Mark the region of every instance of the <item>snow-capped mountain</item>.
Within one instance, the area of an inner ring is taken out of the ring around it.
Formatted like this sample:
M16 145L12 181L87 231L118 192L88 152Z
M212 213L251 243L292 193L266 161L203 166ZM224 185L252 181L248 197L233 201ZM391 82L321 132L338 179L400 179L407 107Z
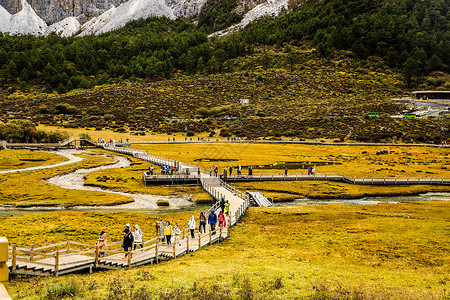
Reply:
M127 23L131 21L152 16L158 16L156 17L165 16L174 19L176 18L171 8L167 6L164 0L129 0L116 8L113 7L101 15L90 20L83 25L81 35L99 34L123 27Z
M8 11L1 6L0 7L0 32L9 32L10 27L10 23L11 15Z
M47 28L47 24L40 18L26 0L21 0L22 10L15 14L11 16L9 34L27 34L40 35L44 33Z
M48 15L54 1L56 1L54 5L58 8L55 14L59 16L68 15L72 16L59 19L55 17L58 21L49 22L50 26L37 14L43 14L42 9L36 12L26 0L21 0L20 6L16 0L0 0L0 4L5 3L9 6L6 9L0 5L0 32L8 32L12 34L22 34L47 35L54 33L64 36L70 36L79 32L83 35L99 34L120 28L130 21L151 16L165 16L172 19L179 17L191 18L201 15L202 11L211 0L93 0L44 0L40 2L47 3L50 7L44 7L46 19L49 19ZM238 7L251 7L240 23L215 34L221 36L234 31L263 16L269 15L274 16L288 8L289 0L263 0L262 4L256 5L258 1L238 0ZM43 3L37 5L37 1L32 1L33 5L42 8ZM11 15L11 10L18 9L21 6L21 10ZM61 7L69 7L68 12L61 11Z
M260 4L255 7L246 13L240 23L233 25L225 30L221 31L211 34L211 36L222 36L228 34L237 30L244 27L253 21L265 16L277 16L284 10L288 10L289 0L268 0L268 1Z
M73 35L77 33L80 29L81 25L79 21L74 17L68 17L68 18L53 24L49 26L45 32L45 35L48 35L52 33L56 33L56 34L64 37L68 37Z

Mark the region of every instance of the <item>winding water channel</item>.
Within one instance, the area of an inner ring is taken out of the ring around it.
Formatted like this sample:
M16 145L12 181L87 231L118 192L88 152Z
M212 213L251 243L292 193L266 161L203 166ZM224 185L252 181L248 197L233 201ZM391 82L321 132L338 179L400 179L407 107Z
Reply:
M137 194L94 187L85 185L84 176L91 172L108 169L121 168L130 166L130 161L124 157L120 156L112 156L117 161L112 164L89 169L79 169L74 172L67 174L50 178L47 181L65 189L70 189L101 192L126 196L133 198L134 202L115 206L80 206L69 209L65 209L61 207L35 207L23 209L0 209L0 216L5 215L13 215L30 213L35 212L64 210L65 211L90 211L103 212L120 211L141 212L154 214L178 211L199 210L207 209L210 205L195 205L190 201L191 195L181 195L166 196L136 193ZM429 193L411 196L381 197L367 197L359 199L298 199L292 202L280 203L274 205L280 207L294 205L340 204L352 205L365 205L383 203L397 203L407 201L418 201L441 200L450 201L450 193ZM4 171L0 173L7 173L18 172L55 167L81 161L81 157L74 155L84 152L73 150L61 150L53 153L64 156L70 160L62 163L51 165L35 167L24 169ZM158 199L168 200L171 205L167 208L161 208L156 205Z

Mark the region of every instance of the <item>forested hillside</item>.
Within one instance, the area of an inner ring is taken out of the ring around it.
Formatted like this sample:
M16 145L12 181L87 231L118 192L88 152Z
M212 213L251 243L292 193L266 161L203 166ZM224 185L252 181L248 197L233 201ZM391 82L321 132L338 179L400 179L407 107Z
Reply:
M19 89L26 92L34 88L48 93L55 91L62 93L77 88L84 89L129 78L155 79L172 78L176 71L186 74L230 72L229 60L252 53L256 44L279 45L286 43L307 47L315 47L323 57L333 55L334 49L344 49L362 59L375 56L379 57L392 67L402 70L407 83L414 86L432 71L448 71L450 58L450 41L448 7L445 0L403 0L395 1L381 0L347 1L329 0L301 6L294 11L277 18L261 20L250 25L240 33L222 38L207 39L207 33L237 21L238 16L231 12L236 3L222 1L205 13L198 23L198 28L188 21L153 18L131 22L125 28L98 36L62 38L57 36L42 37L24 36L0 36L0 58L1 84L11 93Z
M445 0L355 0L345 1L327 0L313 6L306 10L298 11L287 14L273 20L269 19L247 26L241 34L246 42L272 45L280 42L297 43L305 39L310 40L322 54L327 55L335 48L349 50L359 57L364 59L370 56L379 56L391 66L401 68L409 85L413 79L420 82L420 77L436 70L448 71L450 62L449 2Z

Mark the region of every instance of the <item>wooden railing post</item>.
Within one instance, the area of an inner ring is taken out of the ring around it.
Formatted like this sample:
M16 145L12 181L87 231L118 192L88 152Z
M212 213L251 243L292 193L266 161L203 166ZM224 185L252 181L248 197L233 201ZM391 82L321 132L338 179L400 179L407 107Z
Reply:
M221 227L220 225L219 232L219 242L222 237L222 229L223 223Z
M8 288L9 274L9 270L7 265L8 257L8 241L6 237L1 237L0 240L0 299L10 300L11 298L8 293L7 288Z
M55 276L58 276L59 266L59 250L56 251L55 262Z
M31 244L30 247L30 261L33 261L34 257L33 253L32 253L34 250L34 244Z
M99 247L100 246L96 245L95 250L95 262L94 266L97 267L99 258Z
M156 262L157 264L159 260L158 257L158 239L156 240L155 251L155 256Z
M199 235L198 241L199 245L199 250L201 247L201 232L200 230Z
M175 259L176 257L176 239L173 244L172 242L173 246L173 255Z
M188 233L186 240L187 238L187 249L186 253L190 252L189 251L189 237L190 237Z
M69 253L70 251L70 236L67 236L67 242L66 249L66 253Z
M209 245L212 245L212 234L210 230L209 233Z
M131 254L132 256L131 252L131 248L132 247L128 248L128 254L127 259L128 257L128 261L127 264L128 262L128 267L132 266L131 265Z
M14 271L16 270L17 260L17 251L16 246L17 248L16 244L13 244L12 249L12 270Z

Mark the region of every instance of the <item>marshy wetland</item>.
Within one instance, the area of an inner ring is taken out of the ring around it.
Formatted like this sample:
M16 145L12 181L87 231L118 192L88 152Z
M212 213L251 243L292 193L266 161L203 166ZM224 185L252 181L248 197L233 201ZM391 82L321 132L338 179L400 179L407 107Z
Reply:
M241 190L258 190L277 201L290 200L269 208L250 208L231 233L231 239L169 262L126 270L43 278L12 277L9 293L16 299L45 299L54 297L56 291L76 299L170 298L197 299L297 299L307 298L318 299L444 299L449 296L449 242L447 229L449 206L449 186L359 186L340 183L307 181L303 182L256 182L235 184ZM124 223L138 223L147 237L153 237L155 221L162 218L186 227L188 218L206 207L210 199L198 186L143 186L141 172L148 170L148 164L133 158L98 150L90 150L75 154L83 160L59 167L0 175L2 206L15 209L0 215L0 228L11 242L20 246L43 245L63 241L68 236L83 243L94 243L101 227L107 227L109 242L120 241ZM384 146L379 147L290 145L280 144L188 144L184 145L132 145L155 155L197 164L206 171L213 164L222 170L231 166L262 165L254 172L279 173L285 170L275 167L282 162L293 173L305 172L305 164L314 163L318 173L345 173L351 176L448 176L450 161L448 149ZM115 210L114 206L126 205L134 200L128 195L151 194L161 198L190 194L188 206L172 206L167 211L149 208ZM88 186L81 190L69 189L50 183L73 173ZM48 155L50 164L62 157L54 154L35 151L30 154ZM24 208L31 209L36 207L55 207L56 211L19 211ZM15 150L1 150L0 156L25 155ZM383 148L388 154L376 155ZM417 195L396 197L392 195Z

